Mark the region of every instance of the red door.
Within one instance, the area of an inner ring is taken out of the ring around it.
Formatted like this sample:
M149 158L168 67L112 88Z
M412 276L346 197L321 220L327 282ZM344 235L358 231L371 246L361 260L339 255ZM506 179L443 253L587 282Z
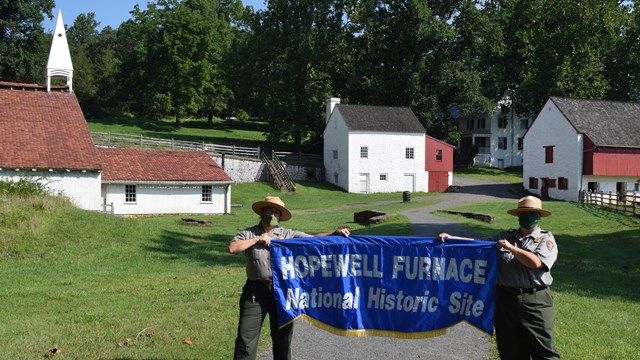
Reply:
M548 178L541 178L542 182L541 187L541 198L543 199L547 199L549 195L548 186Z
M438 171L440 172L433 171L429 171L429 181L428 188L429 192L443 192L447 190L448 184L448 172Z

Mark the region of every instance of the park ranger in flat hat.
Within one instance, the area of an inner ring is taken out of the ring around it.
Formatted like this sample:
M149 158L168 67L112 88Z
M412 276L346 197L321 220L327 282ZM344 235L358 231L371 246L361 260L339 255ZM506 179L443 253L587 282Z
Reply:
M331 232L312 235L299 231L280 227L279 222L291 220L292 215L280 198L276 196L266 196L263 200L255 202L252 206L252 210L260 217L260 222L256 225L245 229L237 234L229 244L229 252L233 254L244 252L246 259L246 268L247 280L242 290L239 304L240 312L237 337L235 342L234 359L256 359L258 339L265 316L269 314L273 353L274 359L291 359L290 345L292 340L293 322L279 329L277 322L276 305L271 272L269 244L272 240L334 235L349 236L350 232L347 227L341 227Z
M498 233L491 238L496 244L499 254L494 324L496 331L496 337L500 358L505 360L520 359L560 359L553 341L553 300L550 287L553 281L550 270L557 258L558 252L557 244L551 232L543 230L539 226L541 218L550 216L552 212L542 209L542 200L533 196L527 196L520 199L516 208L508 210L508 214L518 217L519 228ZM441 233L438 238L443 242L448 238L469 239Z

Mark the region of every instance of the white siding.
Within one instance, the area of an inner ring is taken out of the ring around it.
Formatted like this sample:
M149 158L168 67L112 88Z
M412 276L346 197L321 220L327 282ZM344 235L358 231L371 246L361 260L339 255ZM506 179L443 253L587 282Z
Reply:
M557 186L549 189L549 197L561 200L578 201L578 191L580 190L583 159L583 136L577 133L550 99L538 115L525 136L524 143L523 184L527 190L537 195L541 194L542 181L539 180L537 189L529 189L529 178L534 177L539 179L545 177L556 180L561 177L568 178L568 190L559 190ZM553 146L553 163L545 163L545 146Z
M73 204L79 208L87 210L100 210L100 197L101 173L94 171L89 171L85 172L79 171L56 171L21 169L19 171L6 169L0 171L0 179L4 181L18 181L22 178L30 179L43 185L52 194L65 196L71 200Z
M414 134L367 132L351 132L349 136L349 181L347 191L352 192L359 192L360 187L359 180L359 174L369 174L369 192L372 193L405 191L405 176L413 175L415 179L415 191L427 192L428 188L425 166L425 141L424 134ZM368 158L360 158L360 148L364 146L368 147ZM405 152L406 148L413 148L414 154L413 159L406 159ZM380 181L380 174L386 174L386 181Z
M333 111L325 128L323 137L324 141L324 152L323 156L325 169L325 175L326 181L346 190L348 190L349 176L349 160L348 155L350 147L347 127L341 114L337 111ZM334 151L337 151L337 159L334 159ZM338 181L336 183L336 176Z
M107 204L113 203L114 214L126 215L141 214L207 214L230 213L230 186L212 186L212 202L206 203L201 202L202 185L154 184L137 184L133 183L129 185L136 185L136 203L125 203L125 183L104 184L105 194L105 200Z

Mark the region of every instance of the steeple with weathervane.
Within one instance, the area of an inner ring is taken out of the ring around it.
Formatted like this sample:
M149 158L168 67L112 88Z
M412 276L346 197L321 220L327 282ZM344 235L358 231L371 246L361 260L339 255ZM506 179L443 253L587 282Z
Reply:
M72 85L73 71L73 67L63 21L61 10L59 10L55 29L52 42L46 71L47 85L47 92L50 92L52 77L66 77L69 92L73 91Z

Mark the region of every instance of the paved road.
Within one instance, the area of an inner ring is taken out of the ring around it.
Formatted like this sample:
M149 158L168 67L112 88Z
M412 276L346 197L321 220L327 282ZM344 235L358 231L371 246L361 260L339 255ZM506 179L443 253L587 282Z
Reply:
M466 360L486 360L492 347L488 336L466 323L459 324L450 329L446 335L428 339L414 340L379 337L345 337L335 335L312 326L302 321L296 321L292 347L293 359L304 360L308 359L319 360L362 359L373 360L418 359ZM454 184L461 186L460 192L442 194L443 201L435 205L401 212L410 219L415 236L434 236L443 231L462 236L475 236L451 219L431 215L432 211L475 202L516 199L515 195L508 193L506 184L487 183L479 179L456 179ZM260 349L261 353L260 360L272 359L271 349Z

